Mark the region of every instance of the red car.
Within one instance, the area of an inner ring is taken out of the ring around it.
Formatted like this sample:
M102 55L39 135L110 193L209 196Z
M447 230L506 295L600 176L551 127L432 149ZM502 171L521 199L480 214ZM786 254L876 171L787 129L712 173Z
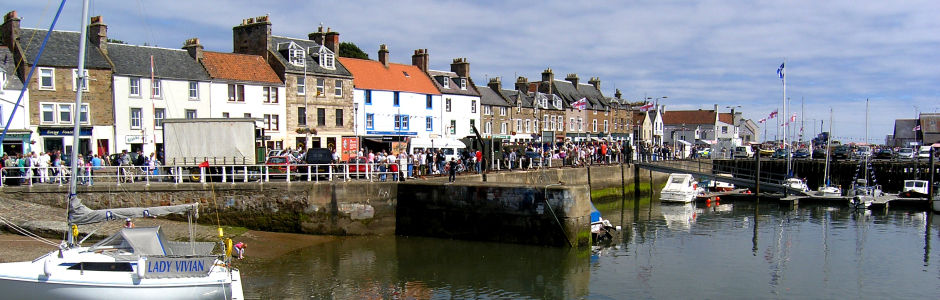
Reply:
M360 177L366 177L367 168L370 166L365 162L365 158L361 157L356 157L352 158L346 162L350 178L351 177L357 178Z
M272 156L267 158L265 165L270 166L267 171L271 174L286 174L289 167L293 177L297 172L297 168L290 160L287 156Z

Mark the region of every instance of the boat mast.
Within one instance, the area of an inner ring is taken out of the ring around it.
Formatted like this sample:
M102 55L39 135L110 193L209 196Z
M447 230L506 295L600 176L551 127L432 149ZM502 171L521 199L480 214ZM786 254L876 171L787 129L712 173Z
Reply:
M80 140L80 132L82 95L88 79L85 73L85 62L88 19L88 14L89 0L83 0L82 8L80 32L79 45L79 52L77 66L77 85L75 103L75 107L73 110L73 141L70 165L71 172L70 176L67 203L71 202L72 199L76 197L77 189L77 181L78 159ZM68 244L73 246L74 242L73 236L68 233L72 230L66 230Z
M825 186L828 187L830 186L829 171L830 154L832 135L832 120L833 110L834 109L830 108L830 120L829 133L827 137L826 154L826 159L824 175Z

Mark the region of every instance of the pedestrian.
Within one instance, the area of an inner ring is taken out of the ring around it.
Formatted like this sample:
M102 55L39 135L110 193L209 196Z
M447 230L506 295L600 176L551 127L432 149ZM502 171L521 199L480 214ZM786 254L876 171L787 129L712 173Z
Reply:
M455 158L452 157L450 162L449 163L449 182L455 182L456 178L456 174L457 168L458 163Z
M130 218L126 218L125 221L124 227L127 228L134 228L135 226L131 220Z
M234 245L234 248L237 255L238 259L243 259L244 251L247 246L247 244L242 242L239 242Z

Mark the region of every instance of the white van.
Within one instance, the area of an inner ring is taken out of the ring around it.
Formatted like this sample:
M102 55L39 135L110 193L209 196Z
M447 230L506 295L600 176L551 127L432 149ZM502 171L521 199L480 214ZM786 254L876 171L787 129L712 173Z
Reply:
M929 158L930 156L931 146L921 146L918 152L917 157L922 158Z
M733 157L736 158L749 158L753 157L754 153L751 147L747 146L738 146L734 148Z
M467 147L464 143L457 139L437 138L410 138L408 145L408 153L413 154L420 150L433 150L435 151L439 149L444 151L445 158L448 162L452 158L456 157Z

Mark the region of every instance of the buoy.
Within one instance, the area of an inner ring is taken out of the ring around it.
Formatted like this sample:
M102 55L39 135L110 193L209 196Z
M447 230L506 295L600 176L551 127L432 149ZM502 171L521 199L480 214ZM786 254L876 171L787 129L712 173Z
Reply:
M719 201L720 201L720 197L717 197L716 195L716 202Z
M707 198L706 201L706 203L711 203L712 199L711 201L711 198Z

